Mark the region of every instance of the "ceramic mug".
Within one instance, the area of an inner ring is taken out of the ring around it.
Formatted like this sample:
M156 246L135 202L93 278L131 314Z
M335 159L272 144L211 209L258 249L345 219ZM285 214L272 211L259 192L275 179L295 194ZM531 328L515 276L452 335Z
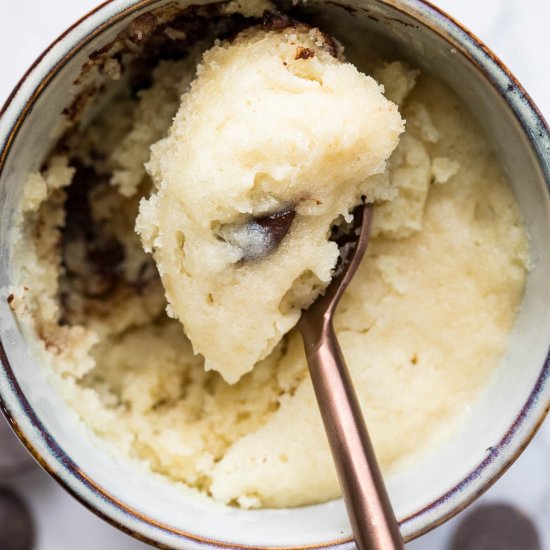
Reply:
M524 90L486 46L440 10L421 0L311 0L304 7L334 29L353 28L355 33L374 33L398 52L398 57L438 76L466 103L487 133L515 192L529 232L532 263L521 308L507 351L494 377L459 432L424 460L386 481L405 540L417 537L456 514L489 487L521 453L542 422L550 406L549 361L550 337L550 137L548 127ZM82 425L51 383L46 370L30 351L32 335L22 333L5 299L0 300L0 398L3 410L15 431L42 466L87 507L117 527L154 545L177 549L238 548L326 548L343 550L355 547L342 500L292 509L245 510L223 506L189 489L172 484L106 452L98 438ZM110 0L78 22L49 47L22 79L1 111L0 128L0 288L11 284L8 234L27 174L38 169L54 142L59 115L72 99L71 87L90 55L109 42L134 18L169 1L165 0ZM180 7L190 4L180 0Z

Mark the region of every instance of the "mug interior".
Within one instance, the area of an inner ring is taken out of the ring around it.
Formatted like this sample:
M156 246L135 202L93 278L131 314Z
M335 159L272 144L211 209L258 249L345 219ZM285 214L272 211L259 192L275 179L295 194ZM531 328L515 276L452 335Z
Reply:
M535 430L548 402L546 357L550 346L550 298L549 293L550 255L546 252L550 233L550 203L543 161L549 135L521 90L469 36L436 11L419 1L339 0L335 2L310 1L299 9L356 53L350 60L360 66L362 36L380 43L395 57L436 75L458 95L477 118L493 144L523 213L530 239L532 267L528 275L523 304L510 339L510 346L487 388L457 433L429 456L386 481L405 539L414 538L458 511L483 490L514 460ZM4 407L35 455L70 491L96 512L136 535L173 548L203 548L211 546L286 547L323 546L352 548L350 528L342 500L286 510L244 510L223 506L186 487L175 485L115 455L81 422L52 385L48 373L31 351L33 335L22 332L5 300L0 301L1 360L5 368L0 371L0 391ZM109 3L82 22L49 51L15 95L0 124L0 136L8 135L15 119L22 113L18 127L5 144L6 155L0 176L0 288L10 285L9 232L28 172L37 171L59 135L58 116L78 91L72 86L89 55L110 41L141 11L167 2L121 0Z

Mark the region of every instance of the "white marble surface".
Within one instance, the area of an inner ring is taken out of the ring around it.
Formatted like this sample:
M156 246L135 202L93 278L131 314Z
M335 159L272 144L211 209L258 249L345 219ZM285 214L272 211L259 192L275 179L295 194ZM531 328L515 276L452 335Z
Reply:
M547 26L550 15L550 0L434 0L438 5L467 26L491 47L511 69L528 90L546 116L550 118L550 63L547 58L550 47L550 33ZM148 547L113 529L76 502L38 469L9 483L21 491L34 511L38 520L38 542L36 550L136 550ZM0 64L2 71L0 82L0 104L4 102L16 82L40 52L71 23L99 3L95 0L0 0ZM509 501L524 508L536 521L543 540L543 548L550 549L550 481L548 464L550 457L550 421L548 421L522 456L509 471L480 501ZM445 550L459 517L408 546L409 550Z

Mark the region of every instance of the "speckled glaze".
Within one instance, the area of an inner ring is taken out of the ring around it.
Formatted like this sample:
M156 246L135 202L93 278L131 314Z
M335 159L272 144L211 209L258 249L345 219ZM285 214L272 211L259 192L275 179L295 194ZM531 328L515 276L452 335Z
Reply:
M550 136L548 127L525 91L485 45L431 4L418 0L344 0L337 2L308 2L306 9L312 13L324 12L341 26L357 25L369 32L380 32L399 45L399 54L441 77L470 107L494 142L523 212L530 235L533 262L523 306L507 354L492 384L460 433L419 466L387 481L405 539L410 540L443 523L478 497L513 463L530 441L550 408L550 311L550 284ZM22 335L4 298L0 299L0 404L11 425L33 455L52 476L88 508L122 530L159 547L180 549L237 548L325 548L346 550L354 547L342 502L334 502L291 510L245 511L225 508L185 489L175 488L109 455L67 408L28 349L28 336ZM84 17L49 47L22 79L1 111L0 126L0 288L11 282L7 237L25 173L38 167L47 150L55 118L70 99L65 92L89 54L107 42L127 21L164 0L111 0Z

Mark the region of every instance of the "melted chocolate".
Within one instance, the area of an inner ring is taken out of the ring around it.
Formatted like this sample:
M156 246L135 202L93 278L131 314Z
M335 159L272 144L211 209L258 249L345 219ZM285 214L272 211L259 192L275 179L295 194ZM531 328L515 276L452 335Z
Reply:
M218 237L241 251L240 261L243 263L262 259L274 251L280 244L290 229L296 214L294 208L290 208L258 217L254 217L242 224L227 224L221 227L218 233Z
M125 258L124 249L120 243L112 237L102 234L100 226L92 218L89 194L94 186L101 183L101 179L92 168L87 167L80 163L73 161L76 170L73 182L68 188L66 206L66 224L63 234L63 263L68 276L72 276L78 278L82 285L84 294L90 297L104 296L114 288L120 276L121 268ZM76 258L68 252L70 243L79 243L79 248L82 252L82 257Z
M295 209L289 209L264 216L259 218L256 218L249 224L257 226L267 233L269 245L267 254L279 246L279 245L290 229L296 214Z

